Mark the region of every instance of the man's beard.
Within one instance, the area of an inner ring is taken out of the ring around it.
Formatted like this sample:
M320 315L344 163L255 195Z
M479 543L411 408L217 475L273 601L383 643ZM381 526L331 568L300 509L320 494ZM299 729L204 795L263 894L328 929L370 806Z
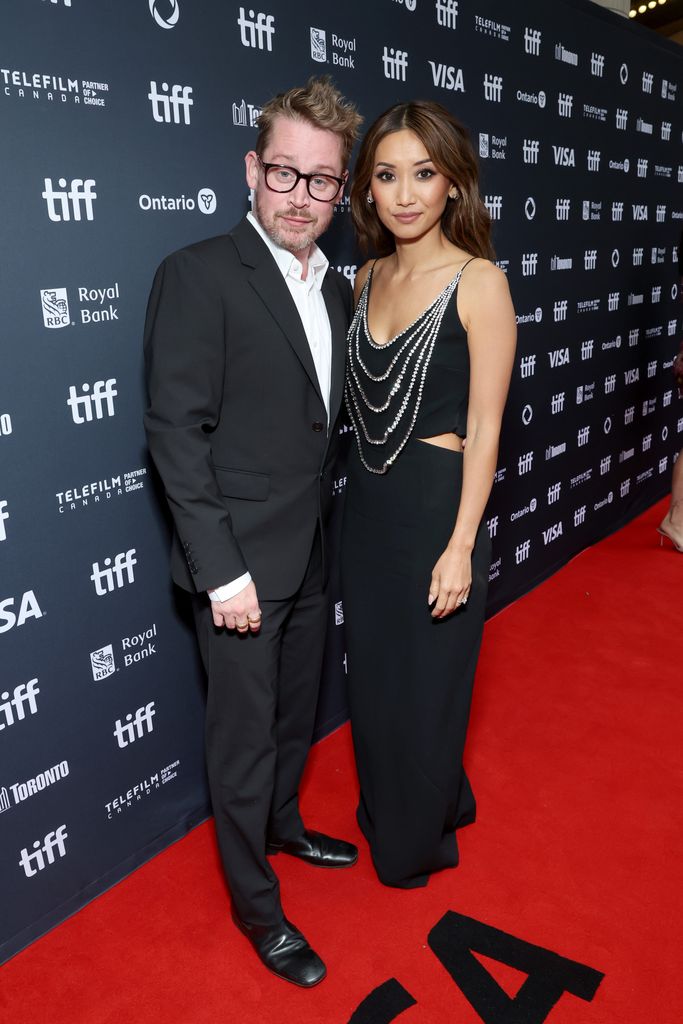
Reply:
M302 218L301 212L293 208L283 212L270 215L270 221L261 209L257 195L255 204L257 218L260 224L271 239L275 244L294 254L307 250L323 231L318 227L319 222L318 218L310 218L308 226L301 232L285 228L281 230L279 222L281 217L286 216Z

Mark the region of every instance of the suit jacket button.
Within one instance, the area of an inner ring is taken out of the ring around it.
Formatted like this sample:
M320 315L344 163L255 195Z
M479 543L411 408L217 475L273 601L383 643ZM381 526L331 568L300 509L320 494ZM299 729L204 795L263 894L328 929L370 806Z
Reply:
M323 431L324 427L323 423L319 421L314 421L312 424L312 428L314 432L319 432Z

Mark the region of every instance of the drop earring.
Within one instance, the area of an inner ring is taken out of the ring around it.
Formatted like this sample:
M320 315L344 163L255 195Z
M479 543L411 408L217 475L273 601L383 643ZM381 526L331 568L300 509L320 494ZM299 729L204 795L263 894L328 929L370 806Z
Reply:
M448 195L449 199L454 199L458 198L459 194L458 190L454 187L449 190Z
M370 205L374 204L374 199L370 190L369 190L366 197L366 202L367 200L368 205Z

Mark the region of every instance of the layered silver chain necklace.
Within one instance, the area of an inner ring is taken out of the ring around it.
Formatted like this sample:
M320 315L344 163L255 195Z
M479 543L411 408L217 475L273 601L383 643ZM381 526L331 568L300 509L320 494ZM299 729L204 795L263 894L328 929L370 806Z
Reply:
M409 440L420 409L426 376L443 317L459 281L462 270L450 281L429 307L401 332L385 344L379 345L373 341L368 326L368 303L372 273L371 269L361 294L348 335L348 364L345 393L345 401L355 434L360 458L365 468L372 473L385 474ZM377 368L381 371L373 374L363 359L360 348L366 343L372 351L386 353L385 365ZM372 449L366 447L380 448L381 466L370 464ZM386 454L390 439L392 451ZM367 394L372 391L372 400Z

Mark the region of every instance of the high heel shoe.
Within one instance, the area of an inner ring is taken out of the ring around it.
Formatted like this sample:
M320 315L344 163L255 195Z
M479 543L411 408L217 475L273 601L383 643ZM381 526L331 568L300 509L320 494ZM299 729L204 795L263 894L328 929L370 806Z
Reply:
M683 536L677 536L671 527L671 523L668 515L661 523L657 530L660 535L660 546L663 546L665 537L671 542L677 551L683 553Z

